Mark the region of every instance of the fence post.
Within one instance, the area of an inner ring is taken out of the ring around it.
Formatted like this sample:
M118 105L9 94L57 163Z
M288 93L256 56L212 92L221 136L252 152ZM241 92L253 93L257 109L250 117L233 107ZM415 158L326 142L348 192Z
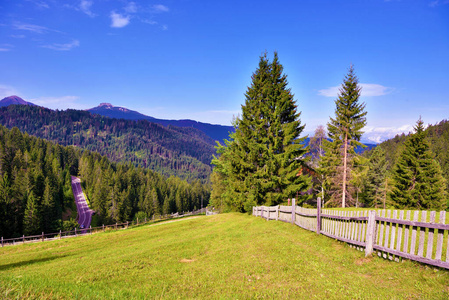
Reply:
M278 221L279 217L279 210L280 206L278 204L276 207L276 221Z
M1 244L3 248L3 237L1 237Z
M317 234L320 234L321 230L321 199L319 196L317 199Z
M373 251L373 247L375 239L376 231L376 211L372 210L370 210L368 214L368 223L367 227L366 240L365 257L371 255Z
M92 236L92 226L90 224L90 232Z
M77 230L75 226L75 236L77 236Z
M115 225L115 230L117 230L117 221Z
M62 230L60 230L60 238L58 239L62 239Z
M137 217L137 225L139 225L139 219Z
M292 211L291 222L293 224L295 224L296 208L296 199L294 198L292 198L292 202L291 213Z
M42 232L42 242L44 242L44 232Z
M129 221L127 221L127 230L129 226ZM137 225L138 223L138 218L137 220Z
M24 234L22 238L23 242L24 244L25 242L25 238Z
M105 227L103 223L102 228L103 226L103 232L105 232Z

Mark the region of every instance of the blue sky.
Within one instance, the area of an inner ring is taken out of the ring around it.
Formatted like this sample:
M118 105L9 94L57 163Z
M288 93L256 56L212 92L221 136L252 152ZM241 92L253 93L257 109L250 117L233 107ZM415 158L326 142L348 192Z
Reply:
M425 123L434 124L449 117L449 0L438 0L302 1L231 1L159 0L155 1L97 0L0 0L0 98L15 94L29 101L54 109L87 109L104 102L129 108L157 118L174 119L188 118L210 123L230 125L233 116L239 114L246 90L262 53L267 51L270 57L277 50L300 111L302 122L306 124L305 133L312 134L318 125L325 125L334 113L336 95L351 62L363 88L361 100L366 103L368 122L363 140L380 141L402 132L410 132L420 115Z

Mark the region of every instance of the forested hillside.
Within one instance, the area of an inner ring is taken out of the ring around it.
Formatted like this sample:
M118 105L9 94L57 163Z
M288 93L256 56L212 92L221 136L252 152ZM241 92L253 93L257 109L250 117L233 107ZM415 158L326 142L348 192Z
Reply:
M131 120L148 120L154 123L160 124L164 126L188 127L195 128L200 130L213 139L222 142L229 137L229 132L235 132L234 127L221 125L211 124L199 122L192 120L187 119L183 120L173 120L157 119L153 117L144 115L136 111L130 110L126 108L122 107L117 107L112 105L108 103L102 103L98 106L90 109L88 111L94 114L98 114L104 116L115 118Z
M165 127L145 120L136 121L119 119L113 119L97 115L93 115L88 112L76 110L56 111L40 107L12 105L7 107L0 108L0 124L10 128L17 127L22 131L38 137L46 139L65 146L74 145L84 149L98 152L116 162L132 162L135 166L140 165L144 168L149 168L168 177L173 175L190 180L207 178L211 172L210 162L214 151L214 141L196 128L181 128L170 126Z
M201 207L201 199L205 207L208 203L210 187L197 180L189 183L176 177L166 178L148 169L137 168L130 164L115 164L97 153L71 146L64 147L20 132L16 127L10 130L0 125L0 235L5 238L36 234L44 232L54 232L74 225L73 221L63 222L63 214L67 220L70 215L70 210L76 211L70 183L70 175L80 175L91 206L96 212L96 222L107 224L134 219L137 215L141 218L155 215L193 210Z
M449 120L443 120L437 124L428 126L425 131L426 135L426 139L430 145L430 149L435 156L435 158L440 165L449 190ZM401 134L403 135L398 135L391 139L383 142L379 145L385 152L385 157L387 164L387 170L391 170L404 148L405 141L410 138L410 135ZM368 151L366 155L371 154Z

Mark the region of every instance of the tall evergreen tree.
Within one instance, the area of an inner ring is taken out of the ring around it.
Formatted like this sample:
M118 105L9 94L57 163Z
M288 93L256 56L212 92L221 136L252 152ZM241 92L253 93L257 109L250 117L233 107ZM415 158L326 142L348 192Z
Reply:
M400 208L435 209L440 210L444 209L448 206L446 202L447 192L445 189L445 179L443 178L441 169L433 154L430 150L430 146L426 138L426 134L424 130L423 122L420 117L415 128L415 133L405 143L405 147L394 167L392 176L394 184L389 195L394 205Z
M350 178L350 170L353 158L355 154L354 150L356 146L364 146L359 142L363 133L362 129L366 124L366 118L365 103L360 103L359 100L361 88L358 83L358 79L355 73L352 64L346 76L340 89L338 97L335 101L336 106L335 113L335 118L330 118L330 122L327 125L328 134L332 145L327 144L327 151L340 152L339 158L334 165L328 166L335 169L328 173L333 173L332 179L334 187L339 183L342 188L333 188L331 201L335 204L340 203L342 207L347 206L347 202L352 200L351 194L348 189L348 185Z
M387 164L385 156L385 152L380 146L376 146L373 150L369 159L369 167L366 181L365 190L365 202L367 206L377 208L384 207L386 202L385 196L386 196L385 184L386 176Z
M310 178L304 175L299 175L304 163L303 155L306 151L301 144L304 139L298 138L304 129L299 118L300 114L297 110L293 95L287 85L287 77L283 72L283 67L279 62L277 52L270 63L266 54L261 56L258 68L252 77L252 82L245 95L245 103L242 107L242 117L236 120L236 131L226 149L222 150L229 161L225 163L228 168L223 174L227 177L228 187L238 203L242 203L241 207L234 207L238 210L250 211L252 206L260 204L274 205L295 196L297 192L309 190Z
M23 223L23 231L24 235L30 235L42 233L38 231L40 231L41 217L39 212L39 208L36 200L32 191L29 195L28 193L27 205L25 211Z

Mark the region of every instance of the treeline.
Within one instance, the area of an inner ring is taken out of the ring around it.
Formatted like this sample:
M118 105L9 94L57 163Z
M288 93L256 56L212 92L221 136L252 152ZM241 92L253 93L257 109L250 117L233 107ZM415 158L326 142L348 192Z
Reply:
M261 56L259 66L253 74L251 85L247 90L241 116L234 121L235 131L223 145L217 145L217 156L211 161L215 166L211 175L212 189L211 203L221 209L251 212L252 206L265 205L275 205L287 202L287 198L296 198L296 204L315 205L319 196L327 207L345 207L356 206L410 209L425 209L442 210L449 207L448 193L449 163L449 125L447 121L425 130L423 121L419 118L412 134L408 136L403 135L376 147L362 156L357 150L364 146L360 141L367 123L366 104L360 101L361 87L352 64L344 78L335 101L335 115L330 117L326 127L320 125L306 148L300 137L305 125L301 125L299 110L287 85L286 75L282 73L283 69L276 54L270 63L265 54Z
M8 128L18 127L21 131L65 146L73 145L105 155L114 162L130 162L136 166L140 165L144 168L149 168L167 177L174 175L190 181L198 178L203 180L207 179L211 172L210 162L214 151L212 139L207 136L202 132L194 128L181 128L170 126L166 127L144 120L137 121L118 119L113 119L77 110L55 111L41 107L20 105L11 105L7 107L0 108L0 123Z
M437 124L428 126L425 130L426 140L429 144L429 150L433 153L441 168L444 178L448 179L446 182L448 191L449 189L449 120L443 120ZM400 134L402 135L397 135L393 138L378 144L383 149L385 153L386 167L387 171L391 171L401 153L404 149L406 140L410 139L410 134ZM364 156L369 156L373 152L366 152Z
M438 124L430 125L425 130L423 120L418 120L414 133L404 134L399 135L378 145L375 149L365 152L362 156L356 176L360 177L362 183L360 187L360 203L365 206L380 207L411 207L425 209L445 209L449 207L448 191L449 187L449 122L445 119Z
M199 208L208 204L210 187L199 180L195 180L190 183L177 177L167 178L148 169L137 167L130 163L126 164L115 163L97 153L71 146L66 147L20 132L18 128L8 129L0 125L0 236L7 238L69 229L75 226L76 208L72 192L70 175L81 176L91 206L96 212L96 221L106 224L130 220L140 216L140 218L175 212L187 211Z

